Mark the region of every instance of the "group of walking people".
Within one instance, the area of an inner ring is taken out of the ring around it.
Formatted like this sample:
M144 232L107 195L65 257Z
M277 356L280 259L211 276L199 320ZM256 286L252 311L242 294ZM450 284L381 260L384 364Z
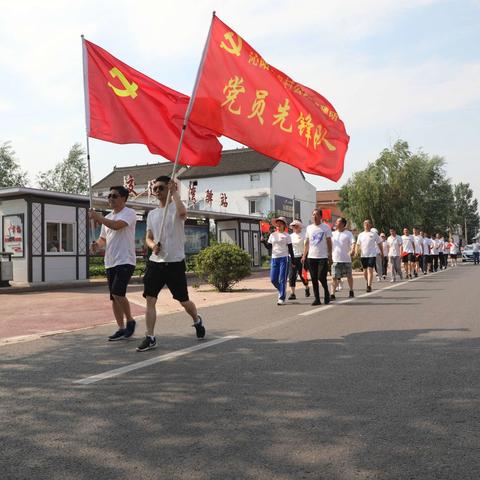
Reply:
M167 176L159 176L154 182L153 191L159 202L158 207L148 212L145 243L151 252L143 279L143 296L146 302L146 334L136 350L142 352L153 349L157 347L155 332L157 298L163 287L167 286L175 300L179 302L192 319L197 338L202 340L207 332L195 305L189 298L187 287L185 256L185 239L184 226L187 210L178 193L176 183ZM89 218L102 225L99 238L91 244L91 252L95 254L100 247L105 249L104 258L112 308L118 328L107 340L112 341L124 340L133 336L137 323L132 316L129 302L125 294L136 264L135 233L137 216L134 210L126 206L129 193L124 186L115 186L110 188L108 200L112 212L105 216L93 209L89 210Z
M287 280L290 287L290 294L287 300L296 300L296 284L298 277L305 288L305 298L310 296L308 272L311 280L314 297L312 305L321 305L320 284L323 289L323 300L326 305L335 299L336 292L342 287L342 279L347 278L350 299L354 297L352 260L357 254L360 259L366 284L366 292L371 292L375 271L377 281L385 280L390 276L390 282L404 279L409 279L447 268L449 258L451 266L456 266L460 249L458 244L452 239L446 240L438 233L433 237L428 233L413 227L413 234L405 227L402 235L398 235L395 228L390 228L388 236L373 227L371 220L366 219L363 224L363 230L356 239L347 228L347 220L341 217L336 220L333 231L322 219L321 209L313 209L312 220L303 233L303 224L297 219L289 224L292 234L288 233L287 221L285 217L277 217L273 222L276 229L263 243L272 254L270 280L278 291L277 305L283 305L287 299ZM329 288L327 277L330 270L332 281Z

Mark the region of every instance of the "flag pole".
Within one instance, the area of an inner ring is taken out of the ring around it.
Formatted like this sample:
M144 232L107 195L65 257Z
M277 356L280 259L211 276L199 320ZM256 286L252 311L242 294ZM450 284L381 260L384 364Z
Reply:
M213 11L211 24L208 33L197 72L195 81L191 97L190 97L186 112L177 149L173 168L171 176L171 180L174 181L182 147L185 133L189 119L193 106L204 64L213 26L213 22L215 17L215 11ZM160 229L159 242L163 234L168 205L169 205L171 194L170 189L167 194L166 203Z
M82 45L83 71L84 94L85 110L86 138L87 161L88 175L89 201L90 209L93 208L92 179L91 174L90 149L89 144L90 120L89 102L88 81L88 60L84 36L82 33L81 37ZM90 239L92 243L95 239L95 227L94 220L90 220Z

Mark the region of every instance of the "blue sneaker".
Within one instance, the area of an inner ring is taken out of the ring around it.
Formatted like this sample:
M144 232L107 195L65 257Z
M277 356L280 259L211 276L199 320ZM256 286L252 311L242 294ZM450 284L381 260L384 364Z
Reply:
M127 321L126 326L125 332L124 334L124 338L129 338L134 334L136 325L136 321L134 320L130 320L132 321Z
M112 335L108 337L108 341L116 341L121 340L125 338L125 329L119 329Z

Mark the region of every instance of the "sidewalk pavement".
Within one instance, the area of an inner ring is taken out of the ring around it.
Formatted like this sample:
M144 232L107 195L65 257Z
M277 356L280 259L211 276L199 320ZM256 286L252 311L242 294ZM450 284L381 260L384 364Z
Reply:
M107 285L103 285L48 291L2 294L0 298L1 303L0 316L0 345L32 340L45 336L62 333L115 323L111 309ZM217 305L270 295L276 292L269 280L269 271L263 270L254 273L234 286L234 291L219 293L210 285L204 283L196 285L197 279L189 278L189 296L198 308ZM142 295L143 285L133 284L128 287L127 296L131 305L132 315L138 319L142 319L145 311L145 301ZM161 316L183 311L183 307L173 298L166 287L160 293L157 304L157 313L161 322ZM354 273L357 283L356 288L363 290L362 273ZM297 282L298 295L303 296L303 286ZM344 288L348 287L344 280Z

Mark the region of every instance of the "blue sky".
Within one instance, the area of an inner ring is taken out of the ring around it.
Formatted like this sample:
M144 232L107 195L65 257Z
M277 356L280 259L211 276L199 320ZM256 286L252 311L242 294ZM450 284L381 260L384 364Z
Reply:
M447 172L454 182L470 182L480 200L480 0L445 1L441 0L341 0L326 2L320 0L290 1L159 1L91 0L72 2L58 0L11 2L0 0L2 11L0 19L0 142L11 141L22 167L28 171L32 182L38 172L52 167L65 156L73 143L85 141L80 33L125 62L160 82L190 95L212 10L257 49L267 61L300 82L320 92L336 107L351 137L350 147L345 162L345 174L337 184L313 175L307 178L318 188L339 188L353 172L364 168L399 137L408 141L413 151L421 148L428 153L443 156L447 163ZM122 146L91 140L93 178L98 181L116 165L152 163L163 159L152 155L142 146ZM231 140L222 139L225 149L240 146Z

